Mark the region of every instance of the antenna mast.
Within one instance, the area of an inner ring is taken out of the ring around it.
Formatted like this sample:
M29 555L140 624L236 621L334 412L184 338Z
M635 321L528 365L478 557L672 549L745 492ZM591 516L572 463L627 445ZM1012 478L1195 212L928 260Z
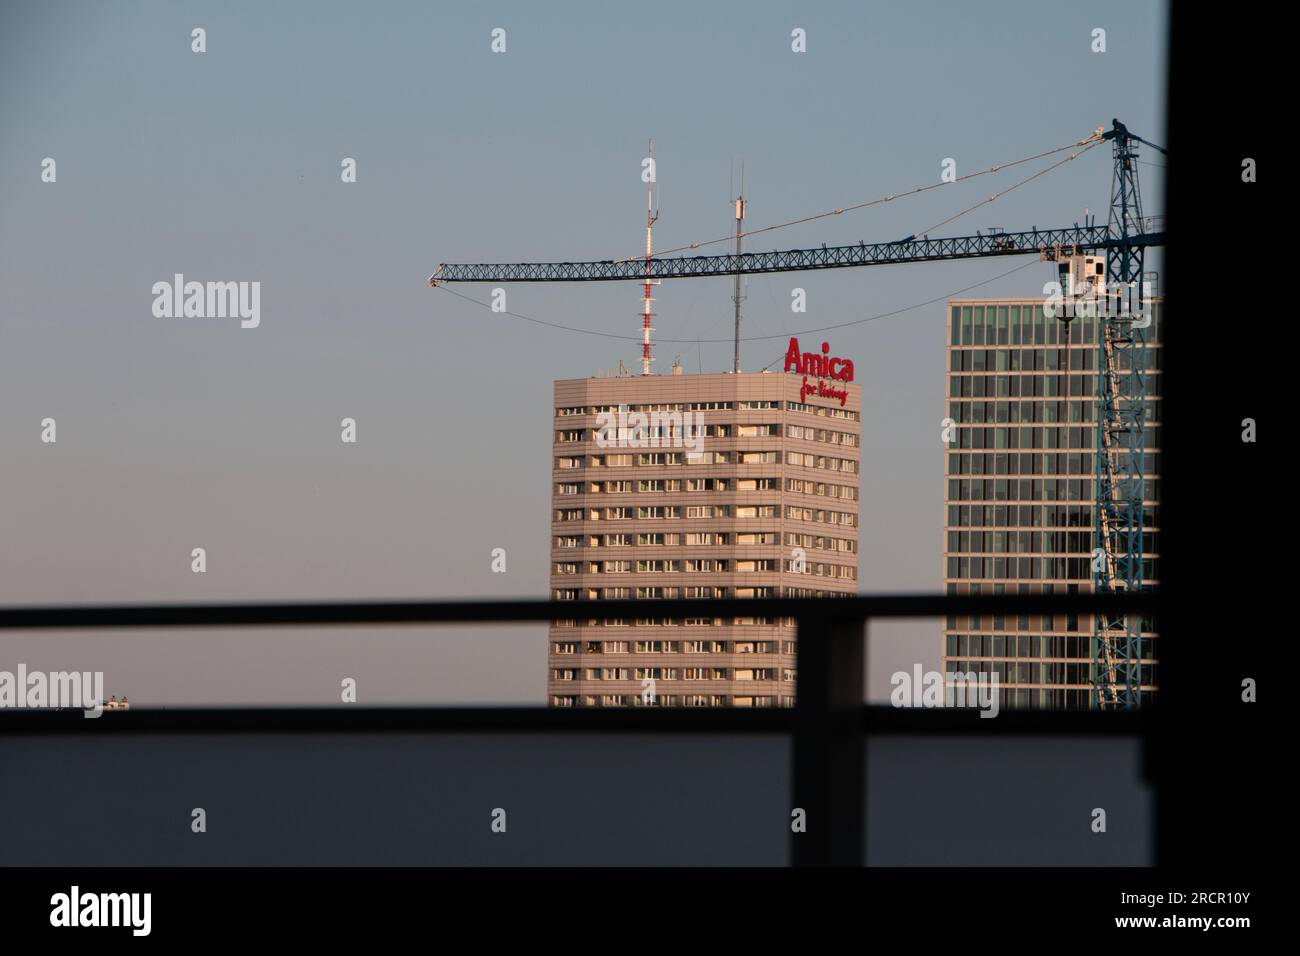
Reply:
M733 361L733 373L738 373L740 369L740 349L741 303L743 299L741 292L741 276L738 272L735 277L733 300L735 308L735 331ZM746 202L743 196L744 190L744 163L742 159L740 192L735 200L734 211L736 226L736 242L735 249L737 257L741 256L743 224Z
M647 213L645 259L645 271L643 313L643 337L642 376L649 376L652 357L651 334L653 330L651 323L652 311L652 286L659 283L651 278L653 247L653 226L658 218L658 211L654 209L653 192L657 173L653 160L653 140L649 140L650 175L647 179Z

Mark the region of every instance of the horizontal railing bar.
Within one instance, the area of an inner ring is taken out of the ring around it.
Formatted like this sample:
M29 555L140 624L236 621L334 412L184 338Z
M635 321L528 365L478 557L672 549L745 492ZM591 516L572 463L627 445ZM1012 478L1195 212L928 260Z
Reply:
M369 707L338 705L329 708L311 707L147 708L110 712L88 720L79 710L20 710L0 713L0 734L77 735L184 733L355 733L378 732L449 733L474 732L525 733L600 733L604 732L794 734L807 725L808 717L791 708L768 709L648 707L644 708L448 707ZM871 736L924 735L988 736L1027 735L1137 736L1143 733L1151 720L1149 709L1132 712L1068 712L1002 710L996 718L981 718L975 709L945 708L924 709L865 706L847 718L846 728ZM817 717L817 726L825 728L826 717Z
M1136 710L1101 711L1097 710L1055 711L1001 709L995 718L981 717L979 709L953 707L931 708L914 708L871 706L866 708L866 735L873 736L945 735L968 736L982 735L1127 736L1139 737L1148 732L1159 705L1157 701Z
M856 595L843 598L758 598L558 602L542 600L401 601L270 603L33 606L0 608L0 629L42 629L395 624L547 622L558 619L729 617L793 617L816 621L885 618L940 617L950 615L1089 614L1105 611L1122 614L1154 612L1158 598L1156 591L1133 594L948 595L944 594Z

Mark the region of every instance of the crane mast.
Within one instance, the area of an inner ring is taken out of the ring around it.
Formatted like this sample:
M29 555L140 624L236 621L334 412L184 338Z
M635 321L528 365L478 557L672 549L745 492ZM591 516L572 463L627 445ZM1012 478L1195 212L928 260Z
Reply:
M1138 143L1147 143L1116 120L1102 138L1112 141L1114 162L1108 230L1118 241L1107 250L1107 290L1116 306L1105 310L1099 323L1095 525L1097 546L1093 566L1094 592L1137 592L1144 587L1144 546L1145 516L1146 330L1151 320L1137 317L1122 303L1144 299L1144 244L1131 241L1144 230L1137 167ZM1148 623L1142 615L1097 614L1093 624L1092 677L1096 705L1102 709L1135 709L1140 703L1142 686L1143 635Z

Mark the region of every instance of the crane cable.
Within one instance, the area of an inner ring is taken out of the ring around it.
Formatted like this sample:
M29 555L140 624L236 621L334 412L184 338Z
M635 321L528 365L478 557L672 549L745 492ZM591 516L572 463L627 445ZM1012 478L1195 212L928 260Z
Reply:
M946 300L1006 277L1038 263L1038 260L1030 260L1013 269L961 289L921 302L880 314L832 325L772 335L750 336L741 338L745 342L783 339L792 336L805 335L849 327L901 314ZM553 329L641 343L641 337L624 335L559 324L508 310L496 312ZM734 342L734 337L699 339L657 338L656 342L673 344L728 343ZM434 287L483 308L492 309L491 304L456 291L445 285Z
M993 202L1002 196L1027 183L1058 168L1068 162L1076 158L1096 146L1098 142L1093 142L1077 152L1073 153L1054 164L992 195L970 207L930 227L922 232L927 233L931 230L939 228L950 223L982 206Z
M953 180L957 182L1082 146L1078 151L920 232L924 233L947 224L1056 169L1086 152L1102 141L1099 129L1086 139L1012 162L999 164ZM959 295L1020 271L1034 262L1027 262L1021 266L968 287L916 304L870 317L818 328L801 330L791 334L800 335L835 330L899 314ZM755 234L815 220L888 201L952 183L943 182L916 188L906 193L894 195L816 215L747 232L741 235ZM498 313L559 330L629 341L642 341L639 337L622 335L555 323L507 310ZM492 308L490 304L453 290L444 283L433 287L484 308ZM676 344L732 342L733 338L723 339L692 339L658 338L659 342ZM661 255L735 239L734 235L668 250ZM787 333L776 335L742 337L742 341L758 341L785 338Z
M1087 138L1033 155L1012 161L998 164L946 181L928 184L900 193L892 194L825 212L743 232L738 234L742 238L834 216L903 198L943 186L953 184L1079 147L1086 147L1066 159L1072 159L1101 142L1101 130L1097 129ZM736 233L716 239L691 243L661 251L655 258L658 258L723 242L734 241L737 237ZM616 264L644 258L644 253L613 260ZM1043 172L1056 168L1056 164ZM991 202L995 196L983 202Z

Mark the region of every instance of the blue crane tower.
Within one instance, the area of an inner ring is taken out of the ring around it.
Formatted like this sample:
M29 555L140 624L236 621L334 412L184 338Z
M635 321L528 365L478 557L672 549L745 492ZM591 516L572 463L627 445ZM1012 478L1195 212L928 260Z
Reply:
M1146 398L1146 332L1151 319L1117 304L1106 310L1099 327L1098 360L1095 529L1097 545L1092 566L1095 592L1137 591L1144 587L1145 430L1149 407ZM1132 239L1144 232L1137 164L1139 143L1165 151L1130 132L1117 118L1101 136L1112 143L1114 165L1110 201L1108 233L1120 240L1106 251L1106 271L1109 294L1130 303L1142 295L1145 244ZM1142 686L1143 635L1152 623L1142 615L1098 614L1094 622L1092 679L1097 706L1103 709L1133 709L1139 705Z

